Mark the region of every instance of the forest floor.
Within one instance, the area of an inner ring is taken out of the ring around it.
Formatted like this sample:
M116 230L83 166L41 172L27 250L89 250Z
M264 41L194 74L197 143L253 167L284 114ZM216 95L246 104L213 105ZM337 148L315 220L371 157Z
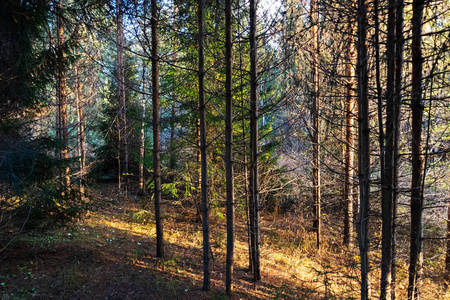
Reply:
M95 201L109 203L94 211L90 211L80 220L69 226L39 233L34 231L21 235L0 257L0 299L203 299L227 299L225 292L226 223L223 210L216 208L211 211L211 250L213 258L211 265L211 292L202 292L202 238L201 223L196 220L196 210L193 205L176 201L166 203L164 221L165 259L155 258L155 229L151 201L135 197L126 201L118 201L112 189L104 189L93 197ZM248 251L245 218L238 217L233 299L359 299L359 278L357 249L349 250L341 247L339 234L327 232L320 250L316 250L314 234L305 229L305 220L288 216L263 214L261 224L262 228L261 253L261 281L254 284L248 269ZM424 278L422 299L450 299L450 292L443 281L439 274L434 278ZM406 264L398 270L397 299L405 299L407 276ZM377 280L373 279L372 296L377 299ZM377 271L374 267L371 277L377 279Z

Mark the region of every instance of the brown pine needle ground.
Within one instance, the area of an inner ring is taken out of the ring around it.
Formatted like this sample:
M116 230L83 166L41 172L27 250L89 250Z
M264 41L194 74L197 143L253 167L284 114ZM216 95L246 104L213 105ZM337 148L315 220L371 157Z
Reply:
M202 292L202 240L201 223L195 221L195 208L177 201L166 203L164 224L166 253L165 259L155 259L155 226L150 200L133 200L88 213L82 220L71 226L43 233L29 233L20 237L1 257L0 270L0 299L228 299L224 292L226 243L226 225L222 210L218 208L211 210L211 240L213 259L211 267L211 292ZM316 251L314 235L304 229L305 221L294 217L266 215L262 218L261 262L262 280L255 285L248 271L248 251L245 219L238 218L233 299L359 299L359 275L357 249L347 250L330 234L325 238L322 249ZM450 293L444 286L443 280L424 278L422 292L422 299L450 299ZM397 299L405 299L407 283L407 263L399 262ZM372 283L372 297L377 298L379 273L376 265L371 275ZM105 193L97 196L99 201L106 198L113 200L114 194Z

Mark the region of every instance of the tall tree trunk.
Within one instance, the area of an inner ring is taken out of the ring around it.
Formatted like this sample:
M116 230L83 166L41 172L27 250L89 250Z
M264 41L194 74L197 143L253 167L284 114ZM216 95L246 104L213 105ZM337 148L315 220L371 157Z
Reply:
M201 173L202 175L201 168L202 161L201 158L201 123L200 116L197 120L196 127L196 141L197 145L196 152L198 167L199 165L198 172L198 176L197 180L196 187L197 194L195 198L196 203L195 203L197 215L197 219L196 222L200 222L201 218L202 218L202 214L201 209L202 211L201 186ZM200 194L198 194L198 191L200 191Z
M397 234L396 225L397 212L398 194L398 183L399 161L399 149L400 127L400 121L402 97L402 87L403 65L403 7L404 5L403 0L397 0L396 3L397 6L396 11L396 33L395 44L396 42L395 51L395 90L394 94L395 114L394 122L395 120L394 145L394 169L393 173L394 181L393 202L392 213L392 246L391 287L391 300L395 300L396 274L396 245L397 241L396 238Z
M345 168L344 172L345 176L344 191L344 199L346 206L344 221L344 244L351 247L352 243L351 241L353 233L353 205L354 201L353 197L354 153L354 135L356 101L355 96L355 78L356 52L353 31L354 33L354 18L350 18L348 25L348 46L346 72L347 79L346 96L346 125L345 140L346 138L344 160L345 158Z
M244 182L245 194L246 218L247 232L248 260L249 272L253 274L253 270L252 247L251 240L250 199L250 191L249 180L248 163L247 142L246 125L246 121L247 117L246 112L246 99L244 95L244 83L243 52L244 52L242 43L238 43L239 51L238 49L239 57L239 69L240 75L239 79L240 95L241 115L242 129L242 133L243 149L242 147L243 162ZM241 32L241 23L237 22L237 35L240 36ZM238 17L239 18L243 16L240 13Z
M250 223L251 239L252 255L253 277L255 282L260 280L260 251L259 253L260 238L259 221L260 223L259 208L259 195L258 148L258 97L257 90L258 86L257 81L257 49L256 26L256 0L250 0L250 202Z
M387 299L390 295L391 278L392 256L392 232L394 189L394 174L395 142L395 128L396 122L395 118L397 115L395 111L396 107L395 100L395 48L396 0L388 0L387 44L386 54L387 60L387 71L386 110L386 129L385 133L386 145L385 151L379 154L384 156L384 178L382 188L382 248L381 271L380 299Z
M123 41L124 37L123 30L123 4L122 0L117 0L116 7L117 5L117 28L116 32L117 42L117 68L118 90L118 98L119 110L118 114L119 132L119 166L120 164L119 173L119 193L123 180L125 191L125 197L127 197L128 187L128 156L127 133L126 103L125 92L125 78L123 54Z
M357 22L358 24L358 42L357 46L358 56L357 68L358 84L358 113L359 117L358 132L359 136L358 159L359 182L360 194L360 207L357 226L361 265L361 300L368 299L368 294L369 288L368 284L369 262L369 247L368 230L369 208L370 200L369 196L370 190L370 141L369 114L368 91L367 45L367 29L368 25L367 18L367 0L358 0Z
M161 208L162 193L161 188L161 171L160 148L160 115L159 111L160 107L159 94L159 73L158 64L159 60L158 53L158 31L157 0L151 0L151 25L152 47L152 82L153 130L153 153L154 175L154 194L155 208L156 230L156 239L157 243L156 256L160 258L164 257L163 232L163 222Z
M145 121L146 107L147 85L147 71L148 63L143 61L142 62L142 88L141 111L141 127L140 134L139 169L139 189L141 194L145 196L144 164L145 152ZM142 26L142 31L146 32L148 27L147 18L149 5L148 7L148 0L144 0L143 3Z
M82 97L82 87L80 75L79 65L77 62L76 67L76 91L75 89L76 97L77 124L77 154L79 161L79 173L80 171L79 180L79 191L82 198L84 194L84 184L85 162L85 143L84 120L84 113Z
M422 223L423 201L423 172L424 160L422 154L422 124L424 107L422 97L422 71L423 67L422 46L422 24L424 4L424 0L414 0L412 6L413 14L411 22L412 24L412 47L411 51L412 59L412 73L411 108L412 112L411 119L411 127L412 141L411 145L412 153L412 171L411 194L411 226L410 249L409 279L408 290L408 299L418 299L418 290L417 286L419 279L419 273L421 268L422 258Z
M376 87L377 110L378 114L378 126L379 132L378 137L380 156L380 186L383 187L384 185L385 171L384 153L385 149L385 145L383 109L383 97L381 82L381 73L380 68L381 64L380 53L380 44L379 39L380 35L379 14L379 0L374 0L374 13L375 35L375 49Z
M62 168L61 177L61 182L64 190L69 189L70 185L69 168L68 164L69 154L69 140L67 120L67 102L66 79L65 61L64 44L64 31L62 19L62 1L59 0L57 6L58 11L57 26L58 55L59 63L58 89L59 115L58 117L59 121L59 136L62 143L60 153L60 158L65 160L66 166Z
M226 194L227 200L226 204L227 208L227 244L226 267L226 293L231 296L233 271L235 239L235 216L234 193L234 180L233 157L233 111L232 78L232 70L233 66L232 55L232 35L231 12L231 0L225 0L225 52L226 74L225 92L226 110L226 117L225 115L226 127L225 131L226 139L225 145L226 147L225 155L226 171Z
M319 104L319 77L318 58L319 50L318 37L319 39L318 30L318 16L317 1L313 0L311 3L311 9L310 14L312 25L313 55L313 88L311 94L312 102L313 102L311 111L313 122L312 144L313 148L313 160L312 162L313 166L312 170L313 176L313 190L314 212L314 217L313 228L316 232L316 245L318 249L320 247L321 227L321 201L320 178L320 139L319 116L320 105Z
M450 278L450 203L447 203L447 245L445 263L445 269L447 273L445 277Z
M198 0L198 48L199 62L198 66L199 68L198 72L199 88L199 107L200 129L200 141L201 163L201 187L202 209L203 241L203 270L204 274L203 285L203 290L208 291L210 290L210 257L209 252L210 248L209 217L208 181L207 170L207 156L206 133L206 111L205 104L204 77L205 73L204 64L204 34L203 30L204 20L204 0Z
M176 120L175 120L177 113L177 103L178 99L177 95L176 84L172 88L173 98L171 107L170 126L170 130L169 153L169 167L172 171L176 169L177 165L177 155L175 147L175 140ZM177 1L174 1L173 6L173 15L174 21L173 19L174 41L174 46L173 61L177 62L178 58L178 32L177 18L178 16L178 6Z
M146 91L146 71L147 65L144 61L143 63L142 76L142 83L143 81L142 90L143 90L141 102L141 124L140 137L139 160L139 188L141 193L144 194L145 189L144 182L144 165L145 143L145 121L144 123L145 117L145 113Z

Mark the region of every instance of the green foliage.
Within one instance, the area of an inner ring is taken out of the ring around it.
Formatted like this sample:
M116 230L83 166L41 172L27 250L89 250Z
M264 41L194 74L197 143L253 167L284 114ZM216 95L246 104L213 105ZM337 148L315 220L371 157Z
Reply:
M2 162L0 166L0 183L1 189L0 208L3 213L0 218L0 227L11 232L15 232L17 228L37 229L43 227L66 223L81 216L87 210L87 200L83 200L78 191L73 189L66 189L62 187L60 179L55 178L55 174L59 174L59 170L64 167L66 162L62 162L48 155L49 151L54 149L54 143L48 139L26 140L27 139L13 140L9 139L0 145L0 158Z
M49 81L54 71L52 65L54 54L49 49L36 47L35 41L44 27L49 9L47 0L29 0L27 1L5 1L0 12L0 54L0 100L0 134L16 135L20 134L19 125L23 124L23 115L32 113L44 104L44 97L39 97L40 91ZM20 124L16 123L20 120Z
M131 218L132 222L143 224L147 224L151 222L154 220L154 216L153 215L150 211L143 209L133 213L132 214Z

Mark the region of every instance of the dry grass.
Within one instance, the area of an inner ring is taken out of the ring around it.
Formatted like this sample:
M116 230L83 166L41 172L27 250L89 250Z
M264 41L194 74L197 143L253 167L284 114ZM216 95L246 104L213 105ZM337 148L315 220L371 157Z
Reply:
M151 205L143 205L133 201L89 213L74 226L40 234L34 233L23 236L3 255L0 267L0 299L227 299L224 292L226 241L226 224L222 214L216 210L211 213L211 238L213 259L211 268L212 292L202 292L202 239L201 224L195 221L195 209L180 202L165 206L165 229L166 257L158 260L155 256L155 228ZM295 216L275 216L265 215L262 219L261 262L262 280L255 285L248 271L248 250L245 225L242 219L238 221L235 263L234 299L357 299L359 295L357 248L350 250L342 248L331 233L326 233L322 248L317 251L313 234L305 229L306 221ZM423 279L422 299L450 299L450 295L441 276L432 277ZM400 261L398 291L398 299L405 299L406 285L406 263ZM371 276L373 297L377 298L379 272L374 264ZM113 194L105 193L97 197L112 198Z

